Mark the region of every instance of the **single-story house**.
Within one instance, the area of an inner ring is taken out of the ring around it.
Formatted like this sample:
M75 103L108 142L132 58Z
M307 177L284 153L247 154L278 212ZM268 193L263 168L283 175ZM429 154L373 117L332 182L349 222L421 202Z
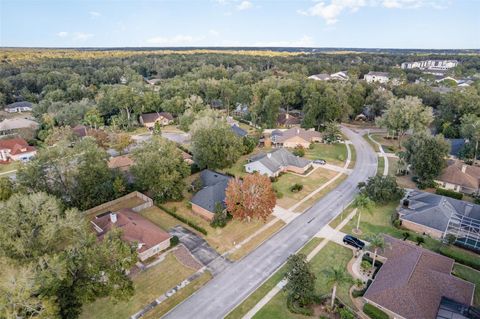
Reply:
M281 112L278 116L277 121L277 125L280 127L288 127L286 128L296 127L300 125L301 123L301 118L289 113L285 112Z
M283 147L294 148L300 146L305 148L309 148L311 143L318 142L322 142L322 134L314 130L307 130L300 128L292 128L287 130L276 130L272 131L270 138L272 143L275 147Z
M200 172L200 177L202 188L191 198L192 212L209 221L213 219L215 213L215 209L218 203L225 209L225 191L229 182L232 178L232 177L213 171L207 169Z
M20 130L25 129L30 129L34 130L38 129L39 125L38 123L34 121L29 119L16 117L17 118L5 119L0 122L0 135L8 135L17 134Z
M322 74L317 74L309 76L308 79L310 79L320 81L326 81L330 80L330 75L325 73L320 73Z
M386 83L390 81L390 77L388 72L378 72L370 71L369 73L364 75L364 80L369 83L377 82L382 84Z
M10 104L5 107L5 111L11 113L15 113L28 112L32 111L32 103L31 103L27 101L23 101L19 102L15 102Z
M475 221L480 224L480 205L473 204L469 202L459 200L448 197L421 191L414 190L409 192L403 200L398 210L399 217L402 222L402 226L413 231L430 235L432 237L440 239L450 232L448 229L450 221L458 216L464 218ZM480 236L477 240L480 240Z
M107 232L114 228L119 228L122 232L122 239L127 242L137 246L138 256L142 262L170 246L170 241L171 235L137 213L129 209L123 209L116 212L109 212L103 213L95 217L91 222L93 227L96 232L99 239L103 239Z
M28 145L28 143L22 138L11 138L9 139L0 139L0 163L6 163L12 161L27 161L36 155L36 148Z
M110 157L107 164L110 169L118 169L123 172L127 172L134 163L134 162L130 155L126 154L128 155L123 155L112 157Z
M231 127L232 131L239 137L243 137L247 136L248 133L236 124L232 124Z
M480 188L480 167L468 165L460 161L449 161L449 165L445 168L440 176L435 179L435 182L442 188L452 190L463 193L471 195L475 195L479 194Z
M451 273L455 262L453 259L440 255L416 245L385 235L386 248L379 254L387 259L379 270L374 279L363 296L366 302L371 304L385 312L392 318L415 319L430 319L441 318L445 313L445 299L464 305L467 310L473 303L475 285L452 275ZM467 318L460 316L451 316L450 318Z
M232 112L232 114L236 116L243 117L247 115L248 115L249 111L248 109L248 105L243 103L236 103L236 107L235 108Z
M328 74L324 73L312 75L307 78L319 81L327 81L334 80L345 81L349 79L349 77L347 73L347 71L346 71L335 72L337 73Z
M139 119L140 123L144 126L152 130L156 122L158 122L163 126L169 125L169 124L173 123L173 117L170 113L166 112L153 112L155 113L150 113L142 114Z
M257 172L262 175L266 175L270 177L274 177L279 175L282 172L288 171L300 174L305 173L308 169L312 167L312 162L306 159L294 155L284 148L280 148L266 154L262 153L250 158L249 163L245 164L245 168L246 172L251 173Z

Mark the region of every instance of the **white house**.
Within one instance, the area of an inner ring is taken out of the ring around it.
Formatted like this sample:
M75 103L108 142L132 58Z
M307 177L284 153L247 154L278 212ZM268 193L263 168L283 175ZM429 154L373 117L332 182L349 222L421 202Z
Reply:
M378 72L370 71L369 73L364 75L364 80L369 83L377 82L380 83L385 84L383 83L388 83L390 79L389 74L390 73L384 72Z
M27 161L36 155L36 151L35 147L29 146L25 140L21 138L13 138L9 139L0 139L0 162L6 163L12 161Z
M425 61L404 62L401 64L401 68L404 69L412 69L419 68L417 69L438 70L445 70L456 67L457 66L459 62L456 60L423 60Z
M32 111L32 105L31 103L26 101L21 101L23 102L15 102L10 104L5 107L5 111L11 113L15 113L28 112Z

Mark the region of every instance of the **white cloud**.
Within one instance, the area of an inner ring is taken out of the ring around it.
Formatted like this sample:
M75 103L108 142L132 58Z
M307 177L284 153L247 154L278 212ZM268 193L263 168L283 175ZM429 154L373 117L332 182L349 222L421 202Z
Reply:
M100 13L96 11L90 11L89 14L92 18L97 18L101 16L101 13Z
M238 5L237 4L236 9L240 11L245 10L247 10L253 7L253 4L249 1L243 1Z
M177 36L168 37L158 36L147 39L147 43L152 44L163 46L187 46L195 44L205 39L206 38L202 36L196 37L188 35L175 35Z
M305 10L298 10L298 13L308 16L317 16L323 18L327 24L331 25L337 22L340 15L346 11L351 12L355 12L364 7L377 7L379 6L390 9L414 9L422 7L431 7L437 9L444 8L447 0L335 0L325 1L321 0L311 7Z
M59 37L64 38L68 36L68 32L62 31L60 32L58 32L57 35Z
M75 32L73 35L73 40L78 41L84 41L89 39L95 35L87 33L81 32Z

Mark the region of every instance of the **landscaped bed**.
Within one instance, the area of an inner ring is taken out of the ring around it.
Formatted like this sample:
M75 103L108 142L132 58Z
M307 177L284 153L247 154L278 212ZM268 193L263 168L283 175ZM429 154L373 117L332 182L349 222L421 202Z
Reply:
M323 272L333 266L346 268L348 263L352 257L352 251L334 243L330 242L311 260L312 271L313 271L317 278L315 283L316 291L319 295L327 295L331 293L331 287L328 286L326 278ZM291 313L287 308L286 299L286 293L282 290L253 317L257 319L264 318L276 318L280 319L295 318L308 318L308 317ZM347 305L353 308L354 306L349 296L349 289L352 284L343 284L338 287L337 292L337 298Z
M164 261L153 267L137 274L133 278L135 292L134 296L127 301L121 301L114 303L111 298L106 298L100 299L91 304L84 306L80 319L98 318L107 319L128 318L146 306L155 299L180 283L195 272L193 269L186 267L176 260L173 254L168 254Z

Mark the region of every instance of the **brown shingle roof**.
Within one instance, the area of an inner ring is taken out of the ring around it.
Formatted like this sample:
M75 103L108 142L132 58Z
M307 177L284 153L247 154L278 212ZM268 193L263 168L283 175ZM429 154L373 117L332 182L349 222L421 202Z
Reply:
M407 319L413 318L432 319L436 318L437 311L443 296L467 305L471 304L475 285L450 275L455 260L440 255L412 244L394 238L386 235L384 240L390 244L382 254L387 260L379 271L375 279L363 297Z
M161 117L163 117L170 121L173 120L173 117L170 113L166 112L158 112L160 113L155 112L154 113L150 113L142 114L141 117L143 121L143 123L152 123L154 122Z
M277 119L277 123L280 125L296 125L300 124L301 120L297 117L293 115L290 114L289 113L287 117L287 113L280 113Z
M5 149L10 150L10 154L13 155L17 155L19 154L31 152L36 150L35 147L29 146L27 142L22 138L13 138L9 139L1 139L0 142L0 149Z
M275 133L276 137L274 142L281 143L282 143L291 138L297 136L303 139L308 142L312 142L315 139L319 139L321 138L321 134L319 132L311 130L307 130L300 128L292 128L285 131ZM272 136L274 135L272 132Z
M128 168L135 163L133 161L129 155L120 155L122 156L111 157L108 162L108 167L112 169L119 168Z
M438 180L450 183L455 185L459 185L464 187L474 189L478 189L480 184L480 167L473 166L464 164L459 161L455 161L450 163L448 167L444 169L441 175ZM465 166L465 172L462 172L462 167Z
M97 218L92 221L95 225L101 228L102 232L98 233L99 238L103 238L104 235L114 227L118 228L122 230L122 239L133 244L134 243L142 244L141 248L137 251L142 252L170 238L170 234L161 229L145 218L129 209L123 209L116 212L117 220L114 224L111 221L110 213Z

